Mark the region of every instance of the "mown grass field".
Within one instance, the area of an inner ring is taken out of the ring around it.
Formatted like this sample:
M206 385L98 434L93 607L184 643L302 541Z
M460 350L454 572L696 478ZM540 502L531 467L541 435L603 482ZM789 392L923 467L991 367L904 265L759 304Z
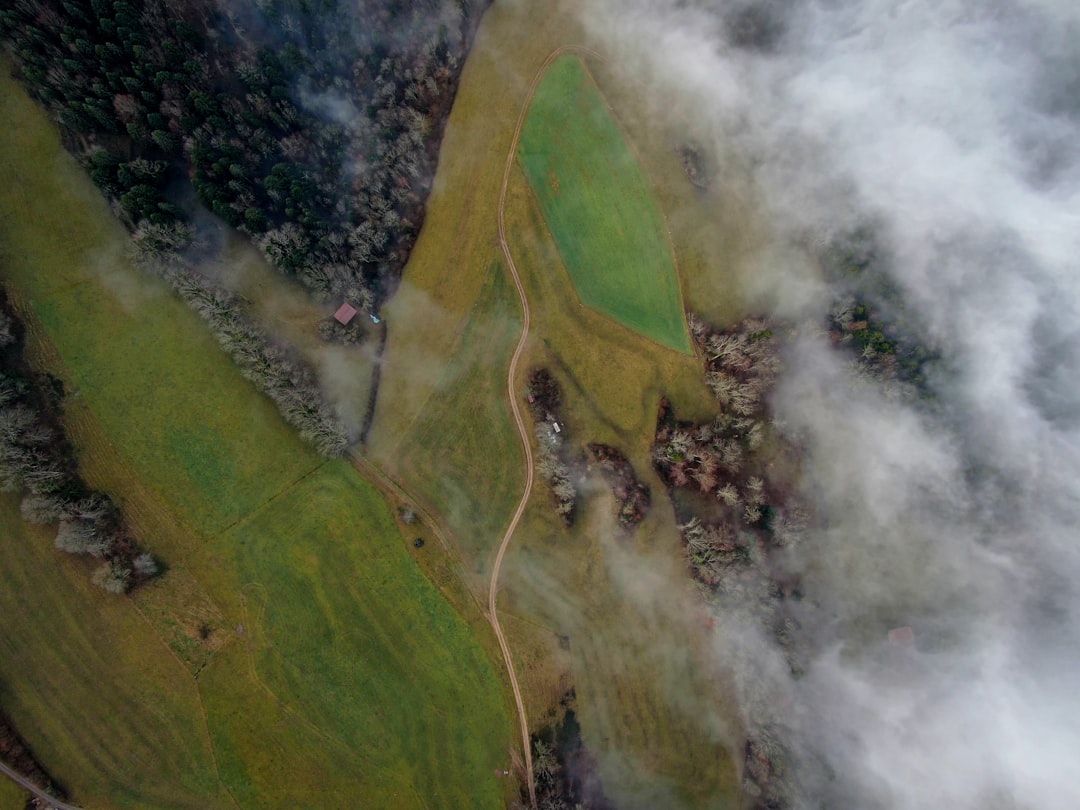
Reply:
M393 519L381 495L344 462L332 462L232 530L225 539L241 577L253 585L245 591L252 663L270 690L290 697L291 707L364 764L354 776L363 786L356 803L373 807L422 806L430 808L497 807L502 793L491 775L506 763L507 710L491 665L463 619L452 611L405 551Z
M111 598L89 583L90 563L58 554L52 547L49 531L22 522L16 495L0 495L0 687L0 702L45 768L87 807L207 808L232 806L218 779L202 715L197 684L157 637L152 628L127 601Z
M693 607L692 587L681 556L673 515L647 459L659 400L666 392L685 418L706 418L715 408L696 357L673 351L581 303L524 173L513 172L507 200L507 235L531 302L533 324L517 387L523 393L526 372L536 365L548 365L562 384L573 442L604 441L622 448L652 488L656 508L631 542L616 538L609 519L615 510L605 486L592 476L580 523L570 532L556 524L543 483L539 483L504 563L500 608L533 724L543 721L567 684L576 687L584 741L600 763L600 777L619 807L728 808L737 804L737 773L730 751L739 749L738 724L724 704L724 688L709 661L711 640ZM533 75L554 47L586 39L570 15L547 4L495 4L486 16L466 67L444 143L427 219L400 291L387 308L390 340L371 448L376 457L440 510L460 542L470 569L484 573L521 491L521 453L505 400L505 374L514 342L498 338L520 328L520 306L507 277L506 292L493 296L492 265L501 261L496 234L496 214L503 164L510 147L510 131ZM688 205L697 194L679 170L670 142L631 134L636 145L650 145L639 157L660 182L660 199ZM738 300L712 301L711 313L738 311ZM689 284L707 299L717 287ZM639 568L626 565L627 557L639 559Z
M25 805L28 793L20 788L9 780L4 779L0 781L0 810L25 810Z
M36 357L66 383L68 416L88 480L121 501L146 543L178 573L125 601L92 591L83 563L62 557L39 532L28 539L10 504L2 517L4 597L16 600L0 612L4 703L45 767L66 784L76 802L93 807L184 807L241 806L500 807L513 784L495 776L507 765L512 726L502 685L476 637L418 569L382 495L343 462L326 463L301 444L265 399L240 376L192 313L129 265L124 254L126 237L84 175L61 149L55 130L4 73L0 83L0 113L8 124L0 134L0 273L31 313ZM197 649L192 623L209 625L212 649ZM25 595L63 571L67 580L27 601Z
M678 278L663 216L648 181L599 90L578 56L563 54L550 65L531 102L518 149L518 160L541 207L559 253L582 302L665 346L689 354L690 348Z
M458 536L467 557L477 570L483 566L485 552L498 542L508 512L512 510L523 486L522 453L517 434L506 430L510 411L505 394L505 382L492 372L492 358L506 358L520 334L521 322L516 316L517 298L509 278L499 264L493 263L487 270L481 295L457 336L455 351L415 423L397 437L397 444L387 453L400 473L409 478L430 483L427 492L433 506L458 530L465 530ZM477 460L487 458L491 464L507 470L507 475L492 480L477 467Z
M102 198L59 144L57 135L42 114L8 76L5 67L0 89L4 127L0 167L0 271L28 301L72 376L72 399L85 401L148 486L162 494L191 527L204 535L220 531L318 463L280 418L271 402L245 383L209 333L166 288L132 269L126 255L126 234L111 217Z

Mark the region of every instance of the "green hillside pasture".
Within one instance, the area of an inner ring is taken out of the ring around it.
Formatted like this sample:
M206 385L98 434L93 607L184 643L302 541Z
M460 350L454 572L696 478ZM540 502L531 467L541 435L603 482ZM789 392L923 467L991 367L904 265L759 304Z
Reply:
M181 736L194 723L219 757L222 782L252 807L354 806L359 795L372 807L505 806L504 787L494 774L508 763L506 747L513 734L504 693L479 643L410 559L383 499L342 462L328 464L300 442L271 406L239 373L190 311L125 260L126 237L75 162L61 150L56 131L18 87L0 78L0 109L8 126L0 130L0 273L35 314L35 340L65 382L69 411L81 413L80 444L98 428L92 482L117 498L142 526L166 526L143 541L184 575L191 598L178 611L201 605L229 639L215 656L189 655L196 682L177 658L168 656L187 681L159 687L153 657L179 641L168 625L167 589L148 604L158 638L126 599L108 601L90 587L84 566L53 551L48 537L35 536L39 554L32 571L75 565L70 606L29 611L14 601L0 616L20 610L24 635L42 641L41 657L4 655L4 701L47 767L88 807L215 806L217 783L208 788L198 745ZM100 673L77 668L93 636L101 636L101 654L118 658L99 665L131 668ZM78 730L69 729L50 701L68 695L81 701ZM29 572L5 596L40 588ZM173 716L171 700L198 700L200 693L207 718L195 703ZM117 745L102 742L117 723ZM166 789L157 785L177 774L183 779Z
M473 568L481 571L488 551L495 546L523 486L521 470L523 456L517 434L507 429L510 417L505 390L505 366L521 331L520 308L507 273L495 262L489 268L483 289L458 337L455 350L417 420L399 438L398 446L383 455L385 462L399 469L412 481L420 481L434 506L454 529ZM507 473L488 474L489 466Z
M235 553L235 565L244 580L254 666L264 684L287 705L364 764L353 776L364 785L356 804L371 807L498 807L502 789L492 775L505 765L510 716L493 669L463 618L451 611L408 554L382 495L343 462L333 462L277 499L232 531L223 544Z
M498 257L495 215L511 120L515 119L528 81L554 46L583 39L569 15L556 14L545 4L494 4L485 17L466 68L448 128L427 219L400 290L387 306L390 337L373 437L380 462L399 471L408 486L434 502L459 537L470 569L481 570L491 553L512 511L521 480L521 452L506 402L505 375L514 336L497 337L520 326L520 308L505 267L503 285L492 283L491 266ZM696 710L714 693L696 659L708 645L700 626L630 603L613 585L595 521L614 512L606 485L594 481L579 524L570 532L555 524L547 488L538 480L526 518L515 535L504 564L499 613L512 648L531 723L537 728L569 685L576 688L586 746L601 760L600 775L612 796L630 806L721 808L737 806L737 770L727 743L686 713L687 704ZM662 487L651 473L649 452L660 394L668 393L681 414L708 416L716 403L702 381L699 360L667 348L580 302L524 173L512 173L506 209L507 237L531 301L532 335L516 386L522 393L527 370L547 364L563 383L572 442L603 441L621 446L653 488L654 514L638 531L634 548L655 549L678 582L691 589ZM658 660L654 639L668 639L669 660ZM569 657L574 679L562 677ZM485 517L472 507L488 503Z
M25 810L26 800L29 795L27 791L23 790L13 782L6 778L0 778L0 810Z
M86 807L204 808L232 806L219 785L195 682L127 601L108 596L89 583L89 564L54 551L48 531L25 523L20 517L17 496L0 494L0 671L0 702L43 765Z
M510 182L506 224L532 307L535 340L526 363L547 366L561 383L566 437L575 449L593 440L610 443L625 451L638 476L651 487L654 507L629 538L613 525L614 504L607 485L594 474L585 488L575 525L567 531L552 512L548 487L538 482L506 563L503 613L539 616L568 640L584 741L599 762L601 779L618 807L729 808L737 803L737 769L731 754L739 741L717 734L717 726L739 727L724 697L723 686L706 660L709 642L699 617L700 604L685 569L673 512L651 464L651 446L660 396L667 393L679 414L711 415L716 402L702 382L698 359L674 353L629 332L616 336L608 319L573 303L573 294L535 199L523 180ZM512 646L520 669L522 645L515 636Z
M0 132L0 276L15 284L37 314L64 361L76 388L72 394L90 407L147 484L162 493L192 527L206 533L222 530L318 463L265 397L241 379L234 365L185 305L131 266L125 252L127 237L87 178L60 146L57 132L4 70L0 70L0 120L7 122Z
M552 62L531 103L518 149L519 161L532 189L540 201L547 224L582 302L665 346L689 354L691 347L686 329L678 277L662 214L643 172L601 94L578 57L564 54Z

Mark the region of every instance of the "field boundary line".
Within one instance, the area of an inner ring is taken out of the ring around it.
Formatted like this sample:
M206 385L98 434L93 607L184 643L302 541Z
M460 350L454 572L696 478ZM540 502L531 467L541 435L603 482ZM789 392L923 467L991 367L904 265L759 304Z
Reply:
M322 459L316 465L293 480L287 483L280 489L255 506L246 514L219 529L207 535L211 538L220 538L237 528L251 521L273 502L321 470L329 463L330 459Z
M255 640L253 636L254 628L258 626L259 619L265 610L265 604L260 602L256 619L252 620L246 591L250 589L256 591L264 592L266 588L261 583L252 581L244 584L239 591L244 631L241 645L248 668L252 683L266 694L277 706L294 718L310 732L319 738L342 751L353 752L353 748L348 742L325 730L293 704L303 705L303 700L288 701L280 697L259 675L256 662Z
M368 456L360 452L355 445L347 450L345 454L355 469L371 481L384 492L411 505L431 530L451 560L457 576L468 593L483 614L483 600L470 583L459 539L434 507L425 499L416 493L408 489L400 479Z
M407 441L416 425L424 414L433 397L440 389L441 384L449 372L449 363L440 375L434 386L431 387L417 408L415 413L409 421L391 447L387 448L386 456L391 457L397 455L402 445ZM482 284L476 298L470 306L467 317L463 318L454 330L449 356L452 357L462 343L464 334L472 321L473 311L484 291ZM346 452L352 452L358 447L369 447L366 437L353 443Z
M206 735L206 740L218 785L225 791L235 806L240 810L242 807L229 787L222 779L217 754L209 724L208 716L198 680L198 674L194 673L191 677L201 716L203 728ZM129 602L141 619L151 630L157 639L185 672L191 674L190 669L176 651L165 640L154 623L146 614L142 607L133 599L129 598ZM224 646L213 654L215 655L225 649L233 643L236 637L229 637Z

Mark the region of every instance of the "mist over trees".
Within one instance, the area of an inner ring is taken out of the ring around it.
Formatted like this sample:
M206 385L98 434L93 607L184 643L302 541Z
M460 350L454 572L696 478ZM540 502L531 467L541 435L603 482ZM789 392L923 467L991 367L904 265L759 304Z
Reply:
M50 382L34 378L23 358L22 330L4 294L0 291L0 489L22 493L21 514L26 521L42 525L56 524L55 547L68 553L90 556L102 561L91 577L94 584L111 593L122 593L158 574L158 564L150 554L142 550L129 532L117 507L105 494L89 489L78 475L75 458L61 426L60 404L55 397L55 388Z
M391 293L421 224L443 124L453 98L463 58L484 4L444 0L387 3L368 0L344 8L334 1L265 0L251 5L192 0L18 0L0 13L0 31L33 94L53 111L92 177L133 230L141 224L166 225L191 217L190 194L230 225L250 234L273 264L321 297L347 296L370 310Z
M764 318L749 318L725 330L716 330L692 315L688 318L692 335L705 360L705 379L717 398L718 412L712 421L698 424L678 420L669 402L662 400L653 449L653 463L672 497L689 566L708 602L722 614L743 616L747 622L771 634L786 655L787 664L795 674L802 668L801 654L793 642L795 625L783 602L799 594L798 578L785 578L775 567L773 558L800 544L811 517L794 492L798 477L799 451L776 427L767 401L781 370L776 324ZM743 754L743 791L750 807L777 808L792 806L792 787L787 777L791 754L774 705L762 698L746 705L746 742ZM747 658L734 667L737 677L749 685L761 675L757 663ZM744 684L744 692L756 691Z
M317 299L341 298L372 314L394 289L421 226L445 118L452 102L464 56L485 4L453 0L385 3L368 0L343 8L334 0L312 4L298 0L266 0L250 6L210 0L18 0L0 12L0 33L32 94L54 113L68 148L77 155L131 233L141 255L173 268L165 277L206 321L245 375L274 400L287 420L325 455L340 455L349 439L306 364L255 326L239 301L189 269L178 272L176 258L196 248L202 207L249 235L273 266L304 285ZM350 329L324 323L319 330L324 339L356 344L366 336L359 322Z
M244 315L241 303L236 296L219 288L181 262L170 262L160 266L160 273L186 302L206 321L215 337L237 365L243 375L274 401L283 417L299 431L300 436L325 457L342 456L350 441L345 426L324 399L313 371L296 353L275 342L249 318Z
M837 236L821 253L820 262L835 297L827 316L826 326L830 343L848 351L852 359L850 369L856 377L871 379L883 394L891 398L925 398L931 395L928 374L941 360L941 352L928 344L926 327L904 302L904 297L886 273L889 259L871 225L864 225Z
M749 299L799 323L770 403L774 414L803 445L803 494L815 508L804 549L776 559L800 577L796 635L813 650L798 678L789 673L784 650L748 623L717 618L716 666L738 672L745 658L763 674L736 690L740 716L753 716L763 702L779 706L799 732L787 738L805 760L786 769L797 808L1075 808L1080 791L1067 766L1080 746L1080 709L1074 689L1080 634L1077 548L1080 412L1076 211L1080 181L1077 38L1080 6L1070 0L896 3L883 0L717 3L676 0L599 0L580 6L583 25L611 62L648 85L656 116L686 117L740 203L750 200L770 232L770 247L758 260L742 264L716 239L718 289L732 264ZM873 264L845 274L851 285L822 270L821 252L870 222ZM941 359L921 368L925 382L904 382L904 341L912 337ZM879 384L893 348L901 385ZM896 644L892 630L907 630L908 643ZM878 267L878 281L857 280Z

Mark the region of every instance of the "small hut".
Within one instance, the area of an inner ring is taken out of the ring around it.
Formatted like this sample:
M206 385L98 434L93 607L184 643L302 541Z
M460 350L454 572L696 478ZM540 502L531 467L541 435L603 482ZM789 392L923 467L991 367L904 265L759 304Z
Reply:
M895 644L907 646L913 644L915 639L914 629L908 626L891 629L888 634L889 641Z
M337 321L343 325L348 325L353 318L357 313L357 309L345 301L338 309L333 316Z

